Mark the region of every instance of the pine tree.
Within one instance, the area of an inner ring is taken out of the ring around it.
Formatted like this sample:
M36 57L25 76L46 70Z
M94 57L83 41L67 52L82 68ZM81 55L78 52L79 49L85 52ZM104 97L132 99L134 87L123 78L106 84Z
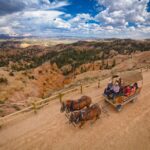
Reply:
M116 60L114 58L112 65L112 67L115 67L116 65Z

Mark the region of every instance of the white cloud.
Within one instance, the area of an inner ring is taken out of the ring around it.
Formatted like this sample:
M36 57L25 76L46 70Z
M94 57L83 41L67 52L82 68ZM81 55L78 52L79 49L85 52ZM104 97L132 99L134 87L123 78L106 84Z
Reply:
M60 15L66 14L64 12L55 10L56 9L69 5L68 1L64 0L60 1L58 0L51 2L48 0L28 0L24 1L16 0L7 0L9 1L2 0L0 3L0 9L2 6L3 10L0 10L0 13L3 12L0 18L0 34L10 34L10 35L14 34L18 34L22 35L27 34L31 32L30 34L42 34L39 32L44 32L43 30L47 31L49 29L57 27L60 28L64 27L65 28L69 28L69 25L64 23L63 20L56 19L57 17L58 19Z
M22 13L21 12L21 17L19 18L23 17L23 19L36 19L38 21L45 21L43 22L47 21L46 22L50 21L54 19L60 15L64 13L63 12L57 11L51 11L53 10L49 11L40 10L38 11L26 11Z
M9 35L12 36L17 36L17 35L13 29L11 28L13 27L7 26L3 27L0 28L0 33L4 33Z
M78 15L68 21L71 23L78 23L85 22L90 20L94 20L93 19L89 14L83 14L85 13L81 14L76 14Z
M71 28L71 24L70 23L66 21L61 19L62 18L58 18L53 21L55 22L53 22L55 27L59 28L70 29Z
M68 5L70 4L66 1L60 1L58 2L54 2L50 3L50 9L54 9L63 7Z
M0 29L0 34L11 34L13 28L13 32L15 32L19 34L26 34L23 32L34 32L33 34L37 32L38 33L43 31L45 26L50 28L53 23L55 19L56 18L60 16L63 12L51 10L49 11L40 10L38 11L31 11L19 12L8 15L2 16L0 19L0 25L1 31ZM6 26L8 26L6 27L12 29L10 30L6 30L2 29Z
M37 10L41 9L45 10L50 9L48 10L52 9L55 9L63 7L69 5L69 4L67 0L58 1L58 0L51 2L48 0L1 0L0 3L0 14L1 16L4 15L13 13L22 11L31 10Z
M117 25L120 26L120 25L125 26L129 23L128 22L140 23L144 23L144 22L148 23L149 14L148 13L146 9L148 1L148 0L113 0L98 0L98 2L102 5L103 5L108 9L106 9L99 13L96 17L97 20L101 21L105 21L105 24L111 24L117 26Z
M73 16L70 14L64 14L64 18L71 18Z

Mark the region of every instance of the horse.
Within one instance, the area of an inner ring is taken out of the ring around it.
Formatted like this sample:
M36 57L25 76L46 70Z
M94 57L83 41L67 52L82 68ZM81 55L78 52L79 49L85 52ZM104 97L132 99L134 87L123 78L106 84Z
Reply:
M67 113L72 112L76 110L80 110L84 108L85 107L87 107L87 109L90 105L92 101L91 97L87 96L82 96L80 99L76 100L68 100L64 102L61 102L61 105L60 112L62 112L66 111Z
M95 122L98 118L99 119L101 113L101 109L99 105L98 104L94 104L88 108L78 111L74 112L72 112L70 116L69 121L71 123L79 124L80 122L79 128L81 128L84 124L86 121L95 119Z

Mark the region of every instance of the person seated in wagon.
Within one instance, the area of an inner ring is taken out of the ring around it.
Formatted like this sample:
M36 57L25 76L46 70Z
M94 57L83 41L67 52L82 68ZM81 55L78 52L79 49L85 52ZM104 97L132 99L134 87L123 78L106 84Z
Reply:
M124 94L125 96L129 96L135 94L137 89L138 89L138 85L139 84L135 83L124 87Z
M119 83L118 81L115 81L115 83L112 88L112 99L113 99L118 96L120 92L120 88Z
M119 82L117 81L115 81L114 85L113 82L110 81L108 84L106 89L104 90L104 94L109 98L113 99L117 96L119 95L120 91L121 87L120 89Z
M112 93L113 84L112 81L109 81L108 86L107 84L107 88L105 88L104 92L104 96L105 94L108 98Z

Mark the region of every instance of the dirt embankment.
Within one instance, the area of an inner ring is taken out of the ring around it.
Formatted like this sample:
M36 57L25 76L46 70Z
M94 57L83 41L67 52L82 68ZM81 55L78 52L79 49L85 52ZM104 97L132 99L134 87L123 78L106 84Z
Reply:
M74 128L72 125L68 124L67 120L64 115L59 112L60 105L58 100L52 101L49 105L42 109L38 111L37 115L29 114L25 117L18 119L21 121L17 121L4 128L0 131L0 150L7 150L11 149L16 150L32 150L30 149L48 150L98 150L102 149L107 150L149 150L150 148L150 103L149 99L150 95L150 72L143 72L144 80L143 88L141 94L138 99L135 103L130 103L125 106L121 112L117 112L110 106L106 107L110 116L107 117L103 114L100 119L93 124L91 122L87 122L83 128L83 129ZM97 88L97 84L93 84L89 87L84 89L84 94L92 97L93 103L101 101L102 99L101 95L108 81L109 80L103 80L101 83L101 89ZM80 97L81 95L78 90L74 92L67 95L63 98L63 100L71 98L71 99L75 99Z
M12 113L30 105L32 102L48 96L50 96L53 91L58 89L63 88L65 81L66 81L64 75L60 72L58 68L54 66L52 66L48 63L46 63L38 67L39 68L23 71L10 73L8 69L5 69L1 68L0 71L0 79L6 79L6 81L4 80L4 81L0 83L0 116L4 116L8 114Z

